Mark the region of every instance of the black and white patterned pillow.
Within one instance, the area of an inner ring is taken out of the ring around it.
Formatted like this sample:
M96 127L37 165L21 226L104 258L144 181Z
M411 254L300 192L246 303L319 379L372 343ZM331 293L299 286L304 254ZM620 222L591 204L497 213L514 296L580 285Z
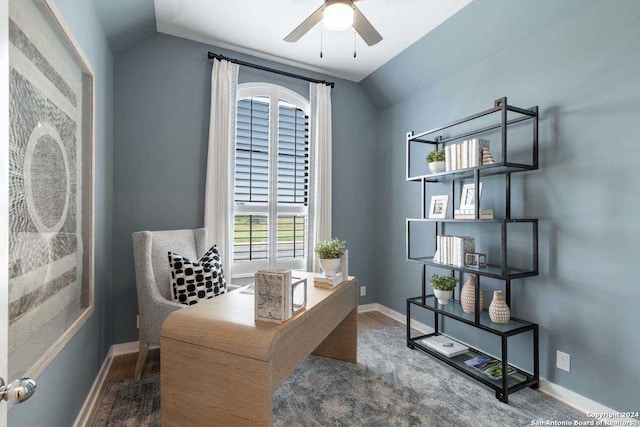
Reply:
M196 263L186 258L172 252L168 252L168 256L171 276L170 281L172 288L172 297L173 301L186 305L191 305L195 304L202 299L209 299L221 294L226 293L226 283L221 263L221 258L216 245L213 245Z

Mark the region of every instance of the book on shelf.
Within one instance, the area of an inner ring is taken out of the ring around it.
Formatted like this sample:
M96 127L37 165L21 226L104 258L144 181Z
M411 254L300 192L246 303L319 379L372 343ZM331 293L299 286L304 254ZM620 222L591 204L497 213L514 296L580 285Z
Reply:
M481 165L495 163L489 151L490 141L478 138L474 138L457 144L453 144L445 146L445 167L446 171L452 171L480 166Z
M502 379L502 362L487 355L481 355L463 362L474 370L493 380L497 380ZM510 375L516 372L516 369L510 365L507 365L507 375Z
M466 254L475 252L475 239L468 236L450 236L444 235L442 236L436 236L436 252L435 250L433 261L438 263L457 266L460 267L464 266L464 262Z
M436 351L448 357L454 357L465 353L469 351L469 347L466 346L446 336L442 335L436 335L438 336L433 336L422 339L420 342L427 347Z
M475 209L456 209L454 212L454 219L475 219ZM479 219L494 219L493 209L481 209Z

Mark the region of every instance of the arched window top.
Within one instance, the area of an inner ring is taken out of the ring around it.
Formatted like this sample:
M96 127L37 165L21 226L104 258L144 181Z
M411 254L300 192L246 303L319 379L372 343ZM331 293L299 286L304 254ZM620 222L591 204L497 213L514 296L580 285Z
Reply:
M272 99L278 99L287 102L300 109L303 110L306 115L310 115L310 105L309 100L297 93L287 88L275 84L259 82L249 82L249 83L238 84L237 95L238 100L251 97L268 97Z

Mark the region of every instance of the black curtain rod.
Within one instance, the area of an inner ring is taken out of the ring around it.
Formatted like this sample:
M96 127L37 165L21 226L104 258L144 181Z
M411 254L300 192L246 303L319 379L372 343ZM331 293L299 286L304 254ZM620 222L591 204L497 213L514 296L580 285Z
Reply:
M303 80L314 83L321 83L327 85L331 87L335 87L335 82L328 82L323 80L319 80L297 74L292 73L272 68L250 63L240 60L226 57L220 54L215 54L211 52L208 52L208 58L211 59L225 60L236 64L253 68L260 70L282 75L294 78Z

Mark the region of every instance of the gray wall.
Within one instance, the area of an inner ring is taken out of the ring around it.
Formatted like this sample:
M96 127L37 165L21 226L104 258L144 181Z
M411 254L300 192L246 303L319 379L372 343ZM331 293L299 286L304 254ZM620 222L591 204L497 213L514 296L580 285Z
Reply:
M116 57L114 69L115 92L114 165L114 253L113 277L114 343L137 340L136 320L137 304L132 254L131 233L135 231L201 227L203 223L204 184L209 123L211 62L207 58L207 52L211 50L242 59L325 79L335 79L237 53L162 34L156 34ZM356 84L338 79L332 94L333 106L333 234L347 241L351 250L350 271L359 276L361 284L369 286L369 293L360 303L373 302L375 297L372 287L374 274L370 264L374 256L373 238L375 202L375 155L374 110L362 89ZM308 83L301 81L241 67L239 82L264 81L285 86L308 97Z
M92 2L84 0L55 0L74 35L95 70L95 281L95 310L93 314L41 375L37 378L38 390L29 402L15 406L9 412L8 420L10 426L54 426L67 427L72 425L89 391L111 343L111 314L110 305L112 241L112 224L113 116L113 58Z
M407 94L379 113L376 190L379 208L375 225L377 253L375 274L377 302L404 313L406 298L420 294L420 266L404 260L404 218L419 216L420 185L404 181L404 135L408 130L422 131L491 107L495 99L508 95L510 104L523 107L540 105L540 170L513 176L514 214L540 219L540 276L513 282L512 310L517 316L540 324L541 376L617 410L637 410L640 367L637 362L640 289L635 267L640 243L640 194L632 184L637 181L638 121L640 114L640 85L637 78L640 67L640 3L633 0L572 2L573 13L558 12L562 18L514 42L503 32L504 46L483 59L472 56L466 66L417 92ZM456 35L445 44L433 45L428 39L421 41L424 55L417 51L413 54L427 62L434 52L441 52L446 61L450 51L465 50L470 42L469 28L478 27L477 37L483 38L483 17L536 21L539 14L556 2L503 1L477 0L471 4L475 15L443 23L440 30ZM366 80L364 86L403 85L401 75L386 72L404 69L401 55ZM555 369L555 349L571 353L571 374ZM488 178L483 199L490 200L500 195L500 178ZM495 348L486 336L472 335L464 338ZM524 364L528 359L525 351L510 352L514 361ZM528 348L529 341L516 339L514 347ZM509 22L496 21L487 28L504 28ZM376 103L385 93L369 90ZM499 282L488 282L487 289L498 289ZM534 2L539 11L529 9ZM527 14L515 14L522 8Z

